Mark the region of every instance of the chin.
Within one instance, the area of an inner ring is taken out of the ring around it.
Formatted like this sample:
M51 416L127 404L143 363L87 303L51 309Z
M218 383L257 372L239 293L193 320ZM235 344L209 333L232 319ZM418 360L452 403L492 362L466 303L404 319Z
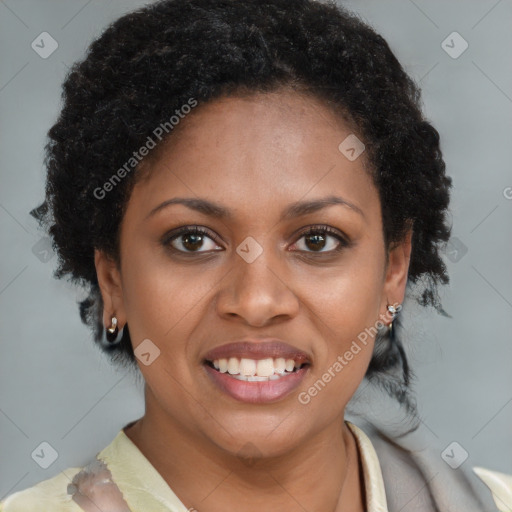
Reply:
M236 456L258 458L278 457L300 446L303 438L310 436L310 430L304 422L304 417L292 419L293 415L288 412L279 415L266 413L252 414L244 414L239 412L232 415L223 415L222 425L215 424L215 431L211 422L204 426L209 430L203 433L218 447L232 455Z

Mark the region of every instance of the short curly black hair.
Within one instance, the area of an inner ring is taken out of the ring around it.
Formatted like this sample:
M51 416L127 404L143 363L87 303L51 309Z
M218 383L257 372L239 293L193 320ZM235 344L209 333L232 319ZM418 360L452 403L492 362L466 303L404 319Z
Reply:
M131 191L138 178L137 167L109 192L107 200L99 200L95 192L154 135L155 128L166 122L192 98L200 104L228 95L264 93L290 89L312 95L349 122L365 145L372 176L380 196L385 244L401 240L411 223L414 227L408 282L421 290L415 298L423 306L433 306L442 313L437 285L449 283L446 268L440 254L451 233L446 221L451 179L446 174L437 130L422 116L419 87L407 75L385 41L368 24L335 3L310 0L160 0L128 14L114 21L90 46L84 59L74 64L63 85L63 106L57 121L49 131L46 152L47 180L45 201L31 212L49 231L58 257L57 279L65 276L87 287L90 296L80 303L81 320L93 328L95 340L119 362L136 364L127 325L119 344L111 346L103 342L102 305L94 261L94 248L101 249L119 261L119 227ZM376 347L366 375L383 383L389 393L406 404L410 372L400 341L382 339ZM400 379L385 380L399 367ZM170 130L163 141L173 136Z

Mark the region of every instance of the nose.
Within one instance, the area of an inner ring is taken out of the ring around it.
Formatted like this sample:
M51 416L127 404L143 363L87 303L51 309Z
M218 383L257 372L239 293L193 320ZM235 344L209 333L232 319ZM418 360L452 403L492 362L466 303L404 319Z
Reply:
M251 326L260 327L275 323L278 319L282 321L291 319L297 315L300 307L299 299L293 290L293 284L290 274L286 269L283 258L272 257L270 250L265 249L257 259L249 263L237 254L233 255L233 268L222 281L223 286L217 295L217 312L221 317L232 320L235 318Z

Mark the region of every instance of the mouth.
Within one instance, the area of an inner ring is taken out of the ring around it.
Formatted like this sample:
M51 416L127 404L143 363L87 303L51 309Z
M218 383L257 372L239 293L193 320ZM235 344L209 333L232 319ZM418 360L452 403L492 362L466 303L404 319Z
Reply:
M311 359L307 354L279 340L273 340L263 343L254 341L250 342L245 341L224 345L209 352L203 360L203 366L211 381L217 389L238 401L249 403L268 403L283 399L295 390L303 380L311 365Z
M310 363L297 361L293 359L277 358L254 359L231 357L229 358L222 358L211 361L205 360L206 365L220 373L241 381L250 382L265 382L279 380L297 372L303 368L308 367Z

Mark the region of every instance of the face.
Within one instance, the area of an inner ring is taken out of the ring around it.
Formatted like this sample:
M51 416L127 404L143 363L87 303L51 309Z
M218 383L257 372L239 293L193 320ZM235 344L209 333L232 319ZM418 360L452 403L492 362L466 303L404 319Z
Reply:
M147 178L135 184L122 222L120 242L121 260L120 269L97 250L96 265L105 306L104 323L109 326L112 313L118 318L120 327L128 323L134 349L150 354L138 364L146 382L146 409L168 424L234 454L250 441L263 454L284 454L342 418L345 406L363 378L372 354L376 326L385 318L386 306L403 300L410 252L410 238L390 250L387 264L378 192L365 169L365 153L351 162L337 147L352 132L346 124L317 100L288 91L243 98L231 97L198 106L183 122L179 132L152 160ZM195 200L187 205L177 199Z

